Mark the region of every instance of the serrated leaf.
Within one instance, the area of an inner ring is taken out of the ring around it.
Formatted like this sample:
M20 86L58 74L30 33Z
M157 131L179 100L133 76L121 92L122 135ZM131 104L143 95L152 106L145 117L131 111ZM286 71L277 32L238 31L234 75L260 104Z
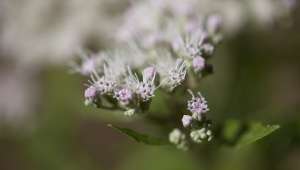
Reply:
M236 145L236 148L241 148L248 145L253 143L269 135L281 127L278 125L264 125L260 123L251 123L247 131L243 134L241 136Z
M119 127L109 124L108 123L108 127L110 127L117 130L121 133L124 134L129 137L135 141L139 143L143 143L149 145L166 145L170 144L167 139L164 139L155 137L140 133L128 128L123 128Z

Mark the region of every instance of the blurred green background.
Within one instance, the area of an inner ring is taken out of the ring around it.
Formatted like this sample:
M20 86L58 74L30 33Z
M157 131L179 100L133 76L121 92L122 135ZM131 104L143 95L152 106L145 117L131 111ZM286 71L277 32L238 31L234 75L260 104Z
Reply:
M11 121L2 120L0 124L0 170L113 170L234 170L300 170L300 57L299 53L300 43L300 11L298 8L292 15L293 25L275 25L270 29L262 29L254 27L249 23L236 35L226 38L220 46L211 62L215 67L215 73L200 83L200 89L207 98L211 109L210 116L215 122L221 122L227 119L257 120L266 123L281 125L281 129L262 140L242 150L212 147L198 154L179 151L172 147L162 146L147 146L133 141L106 126L111 123L155 133L159 130L155 127L140 120L132 121L125 118L119 113L109 112L84 106L82 94L86 80L77 75L69 74L68 69L65 65L50 64L41 66L33 76L38 85L39 97L35 107L25 121L12 125ZM8 58L0 58L1 71L17 67ZM102 47L106 45L94 45L95 41L91 39L87 44L92 47Z

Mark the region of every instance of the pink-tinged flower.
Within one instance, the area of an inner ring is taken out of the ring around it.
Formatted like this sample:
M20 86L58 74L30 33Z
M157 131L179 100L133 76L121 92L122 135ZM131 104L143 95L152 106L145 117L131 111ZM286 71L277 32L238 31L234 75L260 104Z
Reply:
M197 57L195 57L192 62L192 65L195 71L197 72L203 70L205 66L205 59L203 57L199 56Z
M203 53L208 55L212 55L214 51L214 46L213 45L209 43L204 43L206 44L203 44L201 48L202 48Z
M154 76L151 80L149 80L145 79L143 74L143 81L140 81L136 73L135 75L129 67L128 70L129 76L128 76L126 81L127 87L131 88L132 89L134 93L138 94L140 98L144 101L147 101L154 96L154 93L156 89L154 82L155 77L155 73Z
M100 95L106 94L108 93L112 93L114 90L116 86L116 83L114 81L104 78L106 77L102 77L97 80L93 80L94 84L95 88L96 86L97 93L98 91Z
M140 82L137 89L137 92L143 100L143 101L147 101L154 96L155 86L153 82Z
M129 104L130 100L132 100L133 96L133 94L131 90L127 88L123 88L121 89L116 92L115 93L114 97L122 104L126 105Z
M180 59L178 59L176 60L176 64L172 69L171 67L168 73L168 83L170 87L170 90L172 90L179 85L185 80L187 69L187 67L184 60Z
M193 119L192 116L188 115L183 115L182 119L182 123L184 127L189 127L191 124Z
M92 99L96 96L97 92L96 88L93 86L91 86L87 88L84 93L84 97L87 99Z
M205 99L201 94L202 93L198 92L198 96L194 96L194 95L189 89L190 94L192 95L192 99L188 101L188 110L192 112L193 113L193 117L198 118L201 118L201 116L199 117L199 115L202 115L202 114L207 112L208 110L209 112L208 104L207 106L207 101Z
M156 71L155 67L151 66L146 68L143 70L143 82L149 81L153 81L153 79L154 79L156 75Z

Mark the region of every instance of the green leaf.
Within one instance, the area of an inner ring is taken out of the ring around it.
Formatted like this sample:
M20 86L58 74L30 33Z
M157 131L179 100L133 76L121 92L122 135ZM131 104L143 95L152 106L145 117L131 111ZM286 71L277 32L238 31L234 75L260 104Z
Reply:
M242 126L242 123L240 121L236 120L227 120L224 125L223 130L223 135L224 139L228 142L232 142L233 143L236 139L237 138Z
M149 145L166 145L170 144L167 139L165 139L154 137L144 134L140 133L128 128L123 128L119 127L109 124L108 123L108 127L110 127L117 130L121 133L126 135L132 139L139 143L143 143Z
M241 148L253 143L269 135L281 127L278 125L264 125L260 123L251 123L249 126L248 130L243 134L241 136L238 141L236 145L236 148Z

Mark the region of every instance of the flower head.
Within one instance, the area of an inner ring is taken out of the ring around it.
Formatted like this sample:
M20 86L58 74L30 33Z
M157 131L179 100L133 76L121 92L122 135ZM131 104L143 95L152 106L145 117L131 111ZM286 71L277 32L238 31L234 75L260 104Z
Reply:
M138 86L137 92L143 100L143 101L147 101L154 96L155 88L155 86L153 82L140 82Z
M115 91L114 97L122 104L125 105L129 104L129 103L132 99L133 98L133 94L131 90L127 88L122 88L122 89Z
M101 95L107 94L108 93L112 93L114 90L116 86L116 85L115 81L112 80L107 78L104 76L100 77L95 71L91 76L91 79L90 83L95 87L97 92Z
M126 80L126 83L128 87L132 87L131 88L135 93L139 95L143 101L147 101L154 96L154 93L156 89L154 82L156 73L154 73L154 77L153 75L152 79L147 79L150 77L146 77L144 76L148 76L144 71L143 77L143 81L140 81L136 73L135 75L130 68L128 68L128 72L129 74Z
M192 112L193 114L193 118L198 120L201 119L202 115L203 114L210 110L209 109L207 103L207 102L203 96L202 96L200 92L198 92L198 96L194 96L193 92L189 90L189 92L192 96L192 99L188 101L188 110Z
M178 59L174 61L172 58L167 58L167 59L160 61L159 65L160 65L159 69L160 68L159 72L161 77L162 77L161 86L165 87L171 91L176 87L182 83L185 79L187 71L187 67L185 61L182 59Z
M95 84L95 86L101 95L113 92L115 87L115 82L111 80L104 78L106 77L101 77Z
M171 86L172 89L181 84L181 82L185 79L186 73L186 65L184 61L180 59L178 59L177 58L175 67L169 70L169 82Z

